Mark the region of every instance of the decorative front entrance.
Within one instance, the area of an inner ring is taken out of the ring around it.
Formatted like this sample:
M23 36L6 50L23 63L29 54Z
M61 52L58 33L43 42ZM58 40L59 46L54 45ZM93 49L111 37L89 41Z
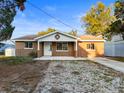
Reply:
M52 43L48 42L44 42L44 56L52 56L52 52L51 47Z

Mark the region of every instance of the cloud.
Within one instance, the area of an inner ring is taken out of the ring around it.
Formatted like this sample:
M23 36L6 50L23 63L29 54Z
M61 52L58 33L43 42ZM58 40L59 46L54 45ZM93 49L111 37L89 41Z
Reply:
M32 34L35 34L43 29L46 29L47 27L47 25L45 25L38 21L34 20L22 19L23 18L19 19L16 19L13 23L13 24L15 27L14 33L13 34L13 38L25 35L30 34L28 35Z
M17 10L17 15L20 17L24 17L22 18L26 17L26 16L25 12L23 12L19 10Z
M24 13L24 15L20 13L18 17L17 15L13 23L13 24L15 27L15 28L12 38L14 38L26 35L35 34L40 31L45 30L50 27L54 28L60 31L67 32L71 31L73 29L71 28L70 28L60 23L54 19L50 18L48 18L44 20L44 18L40 18L40 19L37 17L33 18L35 19L28 18L28 14L27 17ZM85 14L79 14L81 15L76 15L76 16L71 19L73 20L67 20L65 21L64 19L64 22L72 26L77 29L78 29L79 33L80 33L82 34L84 30L84 28L81 28L81 24L82 24L79 20L79 18L83 15Z
M71 29L67 27L62 24L58 23L57 21L53 19L49 19L49 20L45 22L35 19L33 20L29 19L31 20L21 17L23 18L16 18L13 23L13 26L15 26L15 28L12 38L14 38L26 35L35 34L40 31L45 30L50 27L54 28L61 31L70 31Z
M82 30L81 25L81 23L79 21L75 20L71 19L73 20L69 20L67 21L63 20L63 23L70 25L72 27L68 27L54 19L51 19L47 21L46 25L50 27L52 27L56 29L64 32L68 32L72 30L73 29Z
M52 6L48 6L48 5L44 7L45 10L50 11L56 11L56 7Z
M84 21L83 22L82 17L86 16L86 13L79 13L79 14L74 16L73 19L74 17L75 22L77 22L77 24L80 24L80 28L78 25L78 29L79 28L83 31L81 32L85 32L86 29Z
M81 13L77 15L74 17L78 20L76 21L81 21L81 18L85 16L87 14L85 13Z

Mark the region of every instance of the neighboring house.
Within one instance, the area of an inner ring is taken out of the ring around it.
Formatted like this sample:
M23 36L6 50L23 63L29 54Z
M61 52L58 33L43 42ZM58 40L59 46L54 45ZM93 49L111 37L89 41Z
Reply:
M38 57L47 56L66 56L83 57L88 57L103 56L104 54L104 41L101 37L97 37L89 35L79 36L81 37L75 37L71 35L64 33L56 31L57 32L53 32L46 35L37 37L37 35L31 35L25 36L18 38L14 39L16 47L16 56L28 56L32 51L36 52Z
M4 49L10 48L14 48L16 47L12 44L0 43L0 52L4 52L6 50Z
M5 53L6 55L5 50L9 48L13 48L14 50L15 46L12 44L4 43L0 43L0 55L5 55Z
M120 33L119 35L117 35L113 36L111 41L105 42L105 56L111 56L120 57L124 57L124 50L123 52L124 48L124 39Z

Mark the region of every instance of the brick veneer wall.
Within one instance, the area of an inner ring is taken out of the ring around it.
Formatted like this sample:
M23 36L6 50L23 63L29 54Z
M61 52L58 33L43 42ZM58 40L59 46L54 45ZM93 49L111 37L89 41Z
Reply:
M56 42L53 42L52 45L52 56L75 56L74 47L74 42L68 42L68 51L57 51L57 49Z

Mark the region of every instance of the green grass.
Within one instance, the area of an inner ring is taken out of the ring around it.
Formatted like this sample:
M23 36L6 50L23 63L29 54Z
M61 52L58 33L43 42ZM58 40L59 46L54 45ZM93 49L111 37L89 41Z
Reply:
M0 52L0 55L4 55L6 53L4 52Z
M124 62L124 57L107 57L107 58L118 61Z
M10 57L0 56L0 63L4 64L15 65L24 63L31 62L33 61L31 57Z

